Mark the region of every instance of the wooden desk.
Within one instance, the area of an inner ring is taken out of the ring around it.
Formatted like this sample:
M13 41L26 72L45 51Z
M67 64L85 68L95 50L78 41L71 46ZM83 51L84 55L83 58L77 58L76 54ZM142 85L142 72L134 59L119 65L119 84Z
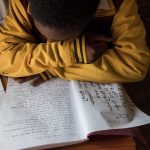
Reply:
M79 144L71 146L59 148L54 149L56 150L136 150L136 145L133 137L123 136L91 136L89 141L84 143ZM6 88L7 82L7 78L4 78L3 76L2 81L3 83L5 88Z
M77 145L60 148L55 149L57 150L136 150L136 146L133 138L132 137L118 136L107 136L104 138L99 137L101 136L95 136L91 137L89 141L85 143L82 143Z

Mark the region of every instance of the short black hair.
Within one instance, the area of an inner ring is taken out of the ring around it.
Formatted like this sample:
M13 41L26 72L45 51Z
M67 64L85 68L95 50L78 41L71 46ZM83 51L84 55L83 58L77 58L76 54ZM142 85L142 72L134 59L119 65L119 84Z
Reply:
M90 20L94 15L96 12L100 0L76 0L29 0L30 9L31 15L33 18L43 25L55 28L73 30L73 29L76 30L84 27Z

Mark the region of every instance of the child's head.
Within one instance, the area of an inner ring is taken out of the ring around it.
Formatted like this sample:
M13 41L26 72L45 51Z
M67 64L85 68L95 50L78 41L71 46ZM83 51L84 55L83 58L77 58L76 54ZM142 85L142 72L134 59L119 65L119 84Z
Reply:
M31 16L32 16L36 26L39 31L49 40L55 40L53 41L72 39L79 35L85 26L95 14L100 0L73 0L29 0Z

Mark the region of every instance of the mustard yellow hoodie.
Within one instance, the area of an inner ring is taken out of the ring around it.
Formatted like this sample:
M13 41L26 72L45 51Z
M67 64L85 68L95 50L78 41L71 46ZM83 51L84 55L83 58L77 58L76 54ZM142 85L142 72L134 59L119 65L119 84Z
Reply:
M0 29L0 74L7 76L16 77L28 76L31 75L41 73L45 71L49 71L53 76L57 76L64 79L71 80L82 80L86 81L107 82L131 82L141 80L145 77L147 71L150 63L150 53L146 45L145 38L145 30L142 22L138 14L137 10L137 6L135 0L124 0L124 1L120 8L116 13L111 27L112 36L113 38L114 48L107 51L94 62L91 64L87 64L85 49L85 40L84 36L74 41L63 41L52 43L49 40L45 43L37 43L36 38L32 33L33 28L31 24L30 19L25 9L20 0L10 0L9 8L9 12L5 18L4 25ZM106 12L98 13L98 17L110 14Z

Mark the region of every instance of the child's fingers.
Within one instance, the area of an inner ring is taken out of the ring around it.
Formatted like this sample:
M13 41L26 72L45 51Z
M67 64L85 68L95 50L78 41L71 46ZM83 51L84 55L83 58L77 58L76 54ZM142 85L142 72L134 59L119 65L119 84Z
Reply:
M32 81L31 84L32 86L36 87L45 82L45 81L40 75L36 80Z
M29 81L39 76L37 75L33 75L35 76L23 77L19 78L15 78L14 80L21 84L25 82Z
M25 77L20 77L22 78L14 78L15 81L19 83L23 83L25 79Z
M12 78L16 81L17 81L23 78L23 77L19 78Z

